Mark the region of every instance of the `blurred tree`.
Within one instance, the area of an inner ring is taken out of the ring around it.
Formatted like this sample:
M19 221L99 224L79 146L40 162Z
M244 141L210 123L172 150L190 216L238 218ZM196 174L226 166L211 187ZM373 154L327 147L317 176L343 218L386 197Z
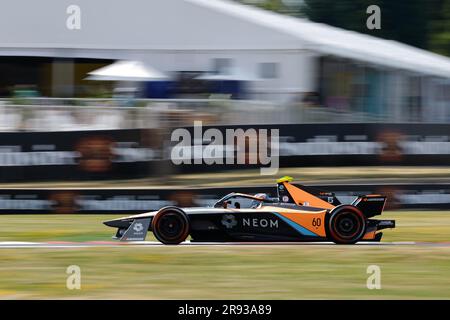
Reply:
M262 7L269 10L280 12L280 11L284 11L285 7L282 0L268 0L261 3L261 7Z
M299 9L303 2L303 0L236 0L239 2L246 4L254 5L260 7L264 9L273 11L285 14L294 15L298 15L301 11Z
M440 54L450 56L450 0L442 0L440 6L435 7L434 18L431 23L430 49Z
M239 0L241 2L258 6L273 11L296 16L304 16L315 22L323 23L341 28L401 42L414 46L450 56L450 0ZM369 15L365 12L370 5L378 5L381 10L381 29L369 30L366 26L366 22Z
M418 47L426 49L428 45L428 41L429 28L428 23L432 17L433 9L440 0L410 0L406 1L378 0L304 0L304 4L301 9L305 13L307 17L313 21L327 24L342 28L402 42ZM381 10L381 29L369 30L366 26L366 21L369 16L366 12L367 7L371 5L378 5Z

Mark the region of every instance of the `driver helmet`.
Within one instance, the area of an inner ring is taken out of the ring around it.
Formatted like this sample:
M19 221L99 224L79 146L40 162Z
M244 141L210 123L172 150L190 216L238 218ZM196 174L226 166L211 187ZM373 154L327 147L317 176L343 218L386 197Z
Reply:
M255 197L261 198L265 200L268 199L268 195L265 193L257 193L259 194L255 194Z
M266 200L267 198L268 200L268 195L264 193L257 193L259 194L255 194L255 198L256 197L263 199L262 201ZM253 200L252 203L251 207L254 208L258 207L261 203L261 201L255 200Z

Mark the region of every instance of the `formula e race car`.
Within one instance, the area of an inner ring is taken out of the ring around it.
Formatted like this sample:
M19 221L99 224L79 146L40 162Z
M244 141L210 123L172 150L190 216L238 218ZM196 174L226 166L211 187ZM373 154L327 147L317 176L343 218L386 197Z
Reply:
M155 211L107 221L103 224L118 229L115 238L125 241L141 241L145 239L148 230L152 231L155 237L164 244L178 244L184 241L190 236L192 242L270 242L331 241L338 244L353 244L359 241L380 241L383 234L379 230L395 227L395 220L376 220L370 218L382 214L387 197L380 195L367 195L359 196L350 204L341 204L334 193L315 189L307 186L291 184L292 177L283 177L277 181L277 197L272 198L265 194L252 195L239 193L230 193L215 203L213 207L185 208L170 206Z

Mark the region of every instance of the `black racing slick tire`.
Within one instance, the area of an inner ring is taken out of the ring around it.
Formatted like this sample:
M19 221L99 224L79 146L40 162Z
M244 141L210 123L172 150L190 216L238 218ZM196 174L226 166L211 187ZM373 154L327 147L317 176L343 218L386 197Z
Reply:
M152 231L155 236L161 243L169 245L175 245L180 243L186 240L189 235L190 229L190 223L188 217L184 211L177 207L166 207L159 210L152 220Z
M327 229L329 237L335 244L353 244L362 239L365 234L367 222L367 220L363 213L356 207L349 205L342 205L333 209L330 213Z

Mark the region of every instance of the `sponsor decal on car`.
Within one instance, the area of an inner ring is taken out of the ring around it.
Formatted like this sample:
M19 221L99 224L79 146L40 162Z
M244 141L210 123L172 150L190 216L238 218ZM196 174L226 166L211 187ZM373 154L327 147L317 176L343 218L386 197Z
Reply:
M237 223L235 216L234 218L234 215L228 214L230 215L224 215L221 222L227 229L230 229L237 225L238 221Z
M137 232L141 232L143 230L143 226L142 223L137 223L133 226L133 230Z
M277 229L279 227L278 222L278 220L274 219L269 219L247 218L243 218L242 221L243 221L243 225L244 227L249 226L247 227L264 228L273 228Z

